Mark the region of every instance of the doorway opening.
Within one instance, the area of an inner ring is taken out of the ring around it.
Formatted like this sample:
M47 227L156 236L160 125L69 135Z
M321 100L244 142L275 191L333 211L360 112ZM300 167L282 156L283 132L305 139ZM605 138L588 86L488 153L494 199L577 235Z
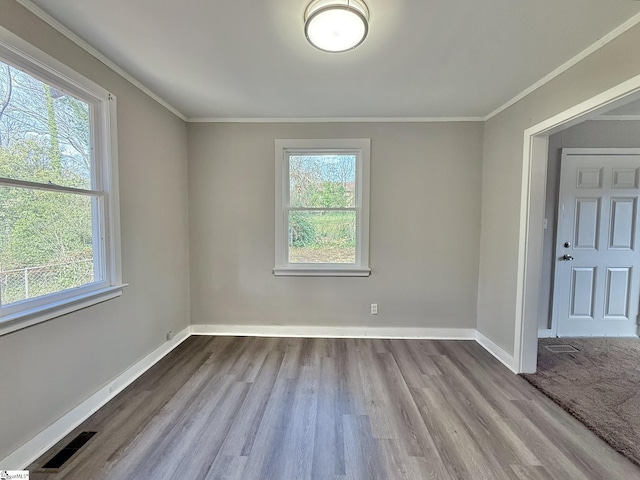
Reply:
M640 372L637 368L640 351L636 319L640 295L640 286L628 280L635 274L640 262L636 251L640 182L640 134L640 75L527 130L524 134L523 170L514 369L615 449L640 465L640 423L637 416L637 407L640 396ZM608 138L609 144L571 144L577 132L582 131L580 138L593 142L604 130L602 118L608 113L635 122L630 136L619 135ZM612 260L608 257L600 264L572 263L580 254L598 251L604 242L607 253L619 254L626 250L636 257ZM608 331L611 325L599 325L605 329L585 331L580 320L599 321L624 320L626 330ZM569 299L549 301L551 291L563 287L544 285L551 278L562 283ZM555 193L549 180L553 176L552 168L557 168L558 200L549 203ZM596 302L594 293L597 281L606 286ZM559 302L569 321L560 327ZM559 232L553 232L556 217L548 213L554 209L562 220L557 224ZM607 281L619 283L607 293ZM627 216L618 226L614 215ZM602 147L623 147L605 152ZM550 267L555 267L556 275L550 276ZM604 162L606 154L610 154L609 162ZM564 280L557 270L564 270ZM601 147L596 151L586 147ZM549 239L553 242L550 254Z
M633 100L637 92L618 100L631 103L621 107L606 103L604 113L585 115L586 120L547 135L547 148L542 252L540 273L535 373L524 375L527 380L615 449L640 465L640 422L637 416L637 407L640 396L640 372L637 367L640 356L637 320L640 297L640 270L638 208L640 201L640 100Z
M516 372L533 374L536 370L539 326L541 281L543 277L544 255L544 236L545 203L549 146L549 140L552 135L640 99L640 75L528 129L524 133L522 192L517 291L516 332L514 358Z

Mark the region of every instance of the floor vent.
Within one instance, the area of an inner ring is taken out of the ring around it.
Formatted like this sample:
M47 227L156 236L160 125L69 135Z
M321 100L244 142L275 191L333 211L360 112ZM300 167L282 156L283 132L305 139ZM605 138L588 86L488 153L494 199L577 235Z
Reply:
M98 432L82 432L45 464L42 468L44 470L58 470L62 468L66 462L68 462L91 438Z
M579 352L579 350L574 347L570 345L551 345L549 346L545 346L545 348L553 353L568 353Z

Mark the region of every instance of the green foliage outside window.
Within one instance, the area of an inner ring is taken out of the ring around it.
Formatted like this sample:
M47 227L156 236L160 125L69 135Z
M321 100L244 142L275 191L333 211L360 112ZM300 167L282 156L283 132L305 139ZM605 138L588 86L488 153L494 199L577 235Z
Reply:
M0 294L4 305L20 300L79 286L93 281L93 234L92 213L98 200L88 195L10 185L0 185ZM0 178L84 189L91 189L91 154L89 108L87 104L5 64L0 63Z
M289 169L290 205L303 210L291 210L289 216L289 260L293 263L355 263L356 229L355 198L355 155L302 155L290 157Z

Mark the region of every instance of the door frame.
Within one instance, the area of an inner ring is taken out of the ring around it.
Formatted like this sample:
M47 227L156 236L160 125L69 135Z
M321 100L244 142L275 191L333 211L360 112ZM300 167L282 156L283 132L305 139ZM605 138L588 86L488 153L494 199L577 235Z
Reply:
M543 251L543 230L549 136L598 115L603 112L640 98L640 74L630 79L527 129L524 132L519 234L518 247L518 261L516 285L515 333L514 346L514 370L519 373L535 373L537 364L538 328L538 302L542 273Z

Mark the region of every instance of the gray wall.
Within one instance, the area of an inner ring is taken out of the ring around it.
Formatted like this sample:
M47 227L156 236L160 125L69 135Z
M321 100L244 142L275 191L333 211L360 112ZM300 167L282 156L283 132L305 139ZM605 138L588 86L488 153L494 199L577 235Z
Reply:
M192 324L355 326L475 328L476 315L480 213L482 123L360 124L349 123L331 124L219 124L192 124L188 125ZM274 277L274 139L279 138L371 138L371 192L370 261L373 273L367 278ZM369 303L379 303L379 316L369 315Z
M11 0L0 0L0 24L113 92L118 98L119 146L124 280L131 284L122 297L0 338L0 384L11 387L11 394L0 396L0 458L4 457L162 343L168 330L178 331L189 325L190 311L193 324L272 324L474 328L478 329L509 352L513 352L523 130L640 72L640 25L633 28L568 71L486 123L398 124L194 124L189 126L102 64ZM274 138L368 137L372 139L371 230L371 265L374 271L370 278L274 278L271 272L274 260ZM368 315L369 303L381 305L378 317ZM189 149L189 176L187 180L187 145ZM193 299L189 303L189 280Z
M640 44L640 26L635 26L542 87L538 89L485 123L482 187L482 229L481 233L477 328L507 352L514 353L516 306L516 290L518 258L523 154L523 132L529 127L535 125L640 73L640 56L637 49Z
M187 157L185 123L100 62L69 41L12 0L0 0L0 24L115 94L118 99L118 123L123 271L124 281L130 284L119 298L0 337L0 383L4 392L0 397L0 459L6 456L164 342L167 330L180 331L189 325L188 272Z
M558 204L561 150L565 148L627 148L640 147L640 121L594 121L585 122L557 133L549 137L549 152L545 208L545 217L548 222L548 227L544 233L544 255L543 273L540 294L539 317L539 329L546 329L551 327L552 289L554 270L554 252Z

